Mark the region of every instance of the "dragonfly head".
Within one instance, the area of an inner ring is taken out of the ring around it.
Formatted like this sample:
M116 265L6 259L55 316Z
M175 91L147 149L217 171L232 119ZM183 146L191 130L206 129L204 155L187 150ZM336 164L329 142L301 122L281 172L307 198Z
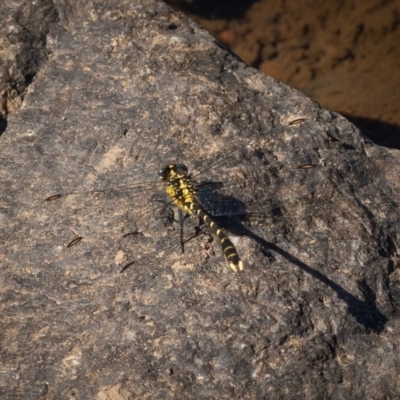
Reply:
M187 176L188 172L188 168L183 164L171 164L159 170L158 173L159 180L165 181L169 182L168 181L176 177Z

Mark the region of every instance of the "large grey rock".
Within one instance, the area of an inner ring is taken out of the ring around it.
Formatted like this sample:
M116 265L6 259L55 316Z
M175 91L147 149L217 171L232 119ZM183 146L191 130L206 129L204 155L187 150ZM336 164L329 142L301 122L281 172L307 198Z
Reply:
M175 399L392 398L400 397L399 372L399 280L398 154L370 144L344 118L321 108L300 93L242 64L196 25L158 1L115 1L55 2L59 20L45 37L49 60L43 64L29 89L21 109L9 118L7 130L1 137L1 299L1 357L0 392L2 398L75 398L86 399L171 398ZM246 212L217 220L231 232L247 268L240 274L227 271L219 244L206 228L196 229L196 218L183 221L187 234L196 233L180 253L178 224L166 227L152 212L155 173L167 162L185 162L194 173L207 170L198 180L221 182L226 193L219 199L246 207ZM74 192L50 203L43 200L50 195ZM65 247L74 237L85 237L77 246ZM297 169L303 164L314 164L314 169Z

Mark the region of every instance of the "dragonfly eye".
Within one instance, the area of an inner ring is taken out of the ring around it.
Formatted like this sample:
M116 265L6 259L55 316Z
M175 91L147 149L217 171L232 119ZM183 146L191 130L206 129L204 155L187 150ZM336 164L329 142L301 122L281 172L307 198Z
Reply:
M157 174L159 179L159 180L164 181L168 180L169 171L169 167L165 167L165 168L160 169Z
M188 169L186 165L182 164L176 164L174 167L175 170L177 174L182 175L187 175L188 173Z

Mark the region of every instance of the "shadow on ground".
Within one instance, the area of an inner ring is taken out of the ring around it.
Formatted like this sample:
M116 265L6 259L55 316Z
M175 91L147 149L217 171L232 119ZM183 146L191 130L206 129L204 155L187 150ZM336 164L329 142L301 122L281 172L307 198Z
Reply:
M388 321L387 317L378 310L376 303L376 294L367 283L364 279L357 282L360 290L363 294L364 299L360 300L341 286L319 271L313 268L273 243L267 241L254 233L246 227L240 222L240 218L234 218L229 221L230 231L234 234L240 236L247 236L256 242L260 247L264 256L270 260L275 259L273 253L278 254L311 276L329 287L341 300L347 304L348 311L358 323L364 326L367 332L381 333L385 326ZM224 222L219 225L224 226Z
M342 114L344 116L359 129L360 129L363 134L376 144L382 146L395 149L400 149L400 128L398 125L387 123L374 119L354 116Z
M222 0L218 1L210 0L194 0L190 2L182 0L166 0L167 4L176 9L185 13L189 13L207 19L239 19L244 17L245 13L257 0Z

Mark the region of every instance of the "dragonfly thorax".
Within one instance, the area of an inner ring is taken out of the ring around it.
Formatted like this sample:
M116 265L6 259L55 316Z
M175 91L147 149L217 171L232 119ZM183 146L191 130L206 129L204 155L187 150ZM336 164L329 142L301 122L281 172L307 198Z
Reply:
M193 184L189 175L187 167L183 164L171 164L160 170L158 173L160 180L167 182L166 192L176 205L185 211L191 214L195 211L197 202L196 199L197 189L195 185Z

